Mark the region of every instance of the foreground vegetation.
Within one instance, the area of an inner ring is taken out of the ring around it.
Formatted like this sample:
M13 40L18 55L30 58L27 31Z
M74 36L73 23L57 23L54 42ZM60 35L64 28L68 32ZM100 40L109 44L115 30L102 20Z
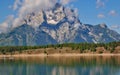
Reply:
M75 52L76 51L80 53L106 53L104 52L108 53L106 52L111 53L119 53L120 51L120 47L119 49L120 45L120 42L112 42L110 43L100 43L96 44L92 43L78 43L80 44L70 43L62 44L52 45L38 46L8 46L0 47L0 54L15 54L16 52L19 53L23 53L25 51L30 51L34 52L35 50L39 50L38 49L43 51L43 53L49 53L47 52L48 48L54 51L60 50L57 52L59 53L63 52L61 51L66 49L66 54L68 49L69 52L69 49L72 53L72 51Z

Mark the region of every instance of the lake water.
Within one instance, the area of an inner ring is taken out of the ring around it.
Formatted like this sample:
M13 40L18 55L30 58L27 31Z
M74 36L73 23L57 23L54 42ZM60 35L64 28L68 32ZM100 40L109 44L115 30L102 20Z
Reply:
M22 58L6 59L2 59L1 57L0 62L0 75L120 75L120 56L83 56L79 57L32 57Z

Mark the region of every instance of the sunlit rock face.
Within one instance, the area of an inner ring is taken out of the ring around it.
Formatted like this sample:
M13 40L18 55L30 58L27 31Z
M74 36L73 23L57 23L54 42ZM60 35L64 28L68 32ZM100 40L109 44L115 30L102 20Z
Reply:
M41 11L37 12L33 13L35 12L33 12L24 17L23 21L25 21L23 22L33 27L37 27L44 21L43 16L43 12Z
M105 43L115 41L120 41L120 34L108 28L106 24L101 24L95 25L85 24L81 23L81 22L78 17L77 11L74 9L69 8L61 5L62 4L56 3L54 7L46 10L41 10L36 12L32 12L26 15L22 20L22 24L8 32L0 34L0 45L4 46L9 45L19 45L17 46L26 45L42 45L53 44L70 43L79 43L83 42L94 43ZM47 39L44 39L45 38Z
M51 10L49 10L45 12L47 20L48 25L49 24L56 25L58 23L65 17L64 10L63 11L64 7L60 4L58 3L54 6L56 7Z

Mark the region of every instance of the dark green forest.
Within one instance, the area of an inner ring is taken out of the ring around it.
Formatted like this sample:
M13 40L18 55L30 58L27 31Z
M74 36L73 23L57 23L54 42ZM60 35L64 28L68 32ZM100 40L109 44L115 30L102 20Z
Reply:
M80 44L72 43L66 43L62 44L52 45L38 46L1 46L0 49L0 53L2 54L6 54L7 52L12 54L13 53L16 51L18 51L20 54L22 51L31 50L39 49L52 48L57 49L58 48L63 49L61 48L67 47L71 48L73 50L80 50L81 54L84 50L90 50L92 52L96 52L96 48L99 47L104 47L107 51L108 49L111 53L114 52L115 48L119 46L120 46L120 42L112 42L108 43L97 43L99 44L91 43L78 43Z

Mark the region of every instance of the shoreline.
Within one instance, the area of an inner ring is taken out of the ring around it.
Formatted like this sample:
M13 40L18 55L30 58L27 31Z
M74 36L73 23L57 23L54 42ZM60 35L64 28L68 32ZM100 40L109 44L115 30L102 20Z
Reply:
M120 56L120 54L103 54L105 53L101 54L95 54L83 53L85 54L72 53L58 54L59 53L53 54L46 54L42 53L44 54L21 54L7 55L0 55L0 58L4 58L15 57L73 57L86 56Z

